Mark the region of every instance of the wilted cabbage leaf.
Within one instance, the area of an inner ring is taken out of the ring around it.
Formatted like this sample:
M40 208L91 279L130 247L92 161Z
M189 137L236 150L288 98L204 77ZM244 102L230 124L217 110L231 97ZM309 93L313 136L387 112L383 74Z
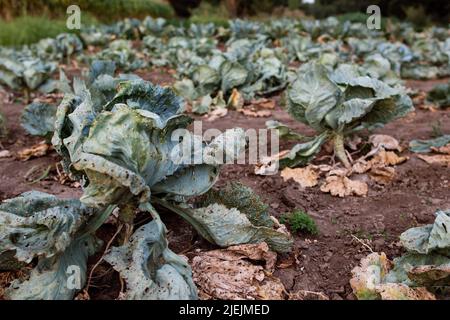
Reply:
M217 204L213 204L203 208L195 209L191 218L195 220L194 226L200 224L209 236L205 236L206 239L211 238L213 242L222 247L226 247L232 245L248 243L255 243L266 242L272 250L279 252L285 252L290 251L293 241L292 237L287 233L282 232L270 227L253 225L246 216L236 208L228 208L223 205ZM205 232L199 232L203 235Z
M395 258L391 263L384 254L373 253L360 261L362 266L354 268L352 272L353 276L350 283L356 296L360 299L432 299L436 299L432 292L437 292L441 289L446 289L450 284L450 211L437 210L434 224L409 229L400 235L400 241L407 252L400 257Z
M204 199L200 203L201 207L197 208L192 208L163 200L154 199L157 203L177 213L185 219L207 240L222 247L248 243L257 243L266 242L272 250L279 252L286 252L290 251L293 243L293 239L286 229L268 215L268 208L253 191L249 188L237 183L232 183L223 190L212 190L205 195Z
M238 182L232 182L225 187L220 189L212 189L207 193L202 201L202 206L206 206L217 203L222 204L228 208L236 208L242 213L244 213L251 222L253 224L257 226L263 226L272 227L274 223L269 214L268 207L262 200L252 189Z
M72 299L75 292L81 289L86 279L86 264L88 256L94 253L98 242L92 234L112 212L112 207L102 210L98 210L84 206L78 199L59 199L52 195L35 191L27 192L16 198L7 200L0 205L0 258L2 270L15 266L19 267L26 263L30 263L34 258L38 258L38 264L31 272L28 280L21 282L15 280L5 294L12 299ZM72 287L68 284L68 280L75 267L78 276L75 280L76 285Z
M450 252L450 211L444 211L438 210L436 214L435 222L431 225L427 225L422 227L411 228L400 235L400 240L403 246L409 251L410 251L422 254L427 254L434 251L444 250Z
M292 140L300 140L305 138L304 136L294 131L286 125L275 120L268 120L270 121L266 121L266 126L268 129L272 129L276 130L278 135L281 139Z
M127 289L124 299L143 300L188 300L197 298L197 290L192 280L192 272L186 260L172 252L169 248L165 235L166 229L159 218L157 218L136 230L130 239L128 243L120 247L113 247L109 253L105 256L105 260L114 267L126 281Z
M88 235L83 237L75 239L60 255L50 258L40 258L37 265L31 272L28 279L24 281L14 280L6 291L5 296L10 299L15 300L68 300L73 299L74 295L84 286L87 276L87 261L88 257L96 252L99 246L98 241L92 236Z

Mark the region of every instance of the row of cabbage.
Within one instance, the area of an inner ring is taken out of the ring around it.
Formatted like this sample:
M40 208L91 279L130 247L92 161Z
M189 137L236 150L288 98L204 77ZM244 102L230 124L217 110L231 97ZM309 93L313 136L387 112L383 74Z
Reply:
M76 53L77 59L88 64L96 59L113 60L120 69L126 72L149 67L167 67L175 69L178 80L189 79L192 83L183 83L180 87L186 88L181 93L190 100L206 95L217 94L219 89L226 98L232 88L242 89L245 100L284 88L294 76L288 67L294 62L304 63L315 59L333 69L341 63L359 63L361 71L394 84L400 78L427 79L450 76L450 41L448 29L434 27L422 33L415 32L411 26L405 23L390 25L389 31L371 30L359 23L341 22L333 17L322 20L295 20L281 19L263 23L244 20L229 21L229 28L218 27L213 24L192 24L187 27L174 25L161 18L155 19L149 17L144 20L128 19L112 25L91 26L82 30L79 34L62 34L53 39L44 39L35 44L17 49L0 47L0 83L14 90L24 89L48 92L58 90L51 76L65 59Z

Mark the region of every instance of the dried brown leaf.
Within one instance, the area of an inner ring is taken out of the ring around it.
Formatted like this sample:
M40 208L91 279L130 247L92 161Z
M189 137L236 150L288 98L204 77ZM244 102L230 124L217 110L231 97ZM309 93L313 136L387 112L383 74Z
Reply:
M382 149L370 160L373 166L374 165L385 165L383 166L396 165L405 162L407 159L407 157L403 157L397 156L397 154L391 151L386 151Z
M316 186L318 183L319 173L310 166L303 168L296 168L292 169L288 167L284 168L281 172L281 176L284 181L289 181L287 180L292 179L303 187L303 188Z
M369 137L369 142L376 148L382 147L386 150L396 150L400 152L403 150L400 146L399 142L394 138L392 136L380 134L374 134Z
M368 171L372 168L372 163L369 161L362 160L358 160L353 164L352 169L353 172L360 174L364 173Z
M377 286L376 290L381 296L381 300L436 300L435 295L429 292L426 288L422 287L418 287L412 288L404 284L392 283L387 283Z
M12 156L11 152L8 150L4 150L0 151L0 159L4 158L8 158Z
M32 147L23 149L19 151L17 155L20 160L25 161L35 157L41 157L46 155L51 149L51 145L50 145L45 142L40 142L40 143L33 146Z
M255 165L254 172L257 175L268 175L273 174L277 171L278 167L278 161L288 154L290 150L283 150L277 154L267 157L263 157L258 164Z
M372 167L369 173L370 178L380 184L385 185L389 184L392 180L393 181L396 175L395 173L395 169L392 167L378 166L380 167Z
M274 109L275 107L275 101L270 99L262 98L260 99L251 101L251 104L259 108L268 109Z
M316 292L304 290L300 290L289 294L289 300L329 300L328 296L321 292Z
M418 155L418 157L429 164L436 164L444 166L450 167L450 155Z
M284 299L285 295L285 288L279 279L271 275L276 261L276 253L270 251L266 243L250 244L232 246L226 249L216 250L201 253L193 258L192 263L193 277L194 281L199 289L199 296L204 299L250 300L277 299L277 300ZM265 261L265 267L261 266L257 261Z
M450 143L446 145L441 147L431 147L431 150L437 153L445 154L449 154L450 156Z
M368 192L368 187L366 183L361 181L357 181L351 180L344 176L340 176L332 175L327 177L325 182L320 188L321 191L327 193L329 192L331 195L336 196L343 197L352 195L361 196L366 196Z
M207 115L206 121L211 122L212 122L218 119L226 116L228 112L228 109L224 108L218 108L214 110Z
M256 117L269 117L272 115L271 111L267 110L263 110L255 111L247 109L243 109L239 111L245 115L245 116Z

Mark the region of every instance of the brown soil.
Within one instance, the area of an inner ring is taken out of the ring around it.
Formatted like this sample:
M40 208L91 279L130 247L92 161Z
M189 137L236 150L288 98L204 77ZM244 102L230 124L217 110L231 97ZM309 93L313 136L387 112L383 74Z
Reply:
M399 235L408 228L433 221L433 214L437 208L445 209L450 207L450 181L449 168L427 164L405 150L403 154L410 157L406 163L397 166L397 179L386 187L371 184L368 197L355 197L339 198L320 192L318 187L302 189L292 181L284 182L279 175L260 177L253 173L253 165L230 165L223 167L218 187L230 181L238 181L253 188L270 207L271 214L278 217L283 213L298 209L302 209L315 219L320 232L318 236L295 235L295 245L292 254L279 257L279 267L275 272L290 293L300 290L323 292L332 299L354 299L349 284L350 272L370 250L356 239L364 241L375 251L384 251L391 258L402 252L397 243ZM63 197L78 197L82 190L59 184L56 178L56 171L52 170L47 178L30 185L24 177L33 167L41 172L50 165L54 166L60 158L54 151L44 157L23 161L12 158L0 159L0 201L32 189L44 191ZM443 133L450 134L450 110L432 112L418 109L413 113L377 131L396 137L405 147L410 140L430 138L433 132L432 124L439 121ZM163 213L163 219L170 231L168 237L174 251L188 255L196 248L211 248L206 242L198 237L189 225L173 214ZM0 111L5 114L8 121L9 136L1 142L4 148L14 153L41 140L26 135L19 123L23 103L0 103ZM102 263L94 272L89 292L91 299L115 299L121 289L118 276L107 263ZM212 122L203 121L203 130L210 128L226 129L235 127L250 128L265 128L265 121L271 118L251 118L230 110L227 116ZM287 124L302 134L313 134L305 126L293 120L277 105L271 117ZM144 77L158 83L168 84L172 79L164 72L146 73ZM116 231L115 225L107 224L100 229L98 234L106 243ZM422 82L407 82L413 88L429 90L434 81ZM101 253L89 259L89 270L101 256ZM141 222L147 217L138 217ZM3 102L6 97L0 97Z

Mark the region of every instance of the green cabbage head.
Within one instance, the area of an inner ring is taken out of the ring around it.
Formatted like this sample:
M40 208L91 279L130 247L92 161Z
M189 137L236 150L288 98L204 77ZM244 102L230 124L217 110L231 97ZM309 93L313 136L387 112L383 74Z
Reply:
M343 142L345 135L365 128L372 129L403 116L413 109L412 102L401 87L392 87L379 80L366 76L360 76L349 64L347 68L338 68L330 73L322 64L310 63L301 67L295 80L288 88L286 92L287 110L292 117L316 130L317 134L314 138L305 143L296 145L282 161L284 165L295 166L307 162L319 151L322 144L329 140L333 141L336 154L346 167L350 167L350 163L345 153Z

